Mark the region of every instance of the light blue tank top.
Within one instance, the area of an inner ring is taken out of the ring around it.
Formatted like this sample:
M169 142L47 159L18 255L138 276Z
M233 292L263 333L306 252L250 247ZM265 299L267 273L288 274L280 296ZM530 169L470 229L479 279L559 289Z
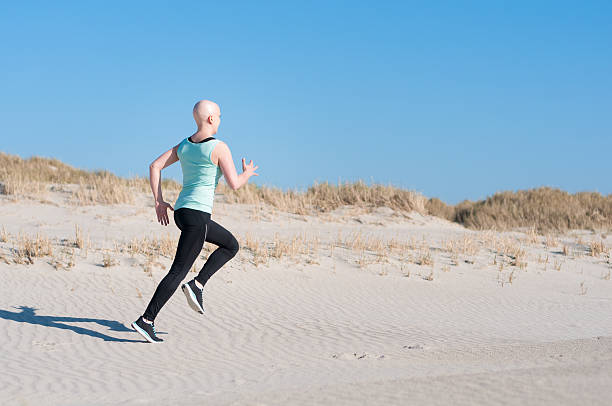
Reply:
M215 190L222 173L221 169L210 160L211 152L220 140L210 137L202 142L195 143L186 138L180 143L177 149L177 154L181 164L183 177L183 187L174 205L174 210L184 207L203 211L212 214L212 210Z

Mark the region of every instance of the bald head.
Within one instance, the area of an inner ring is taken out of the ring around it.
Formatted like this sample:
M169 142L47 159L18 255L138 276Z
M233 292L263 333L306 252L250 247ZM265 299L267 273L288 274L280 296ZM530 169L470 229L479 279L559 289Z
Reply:
M194 106L193 111L193 115L199 129L202 129L208 126L212 126L216 128L218 126L218 122L220 114L220 110L219 106L215 103L209 100L199 100Z

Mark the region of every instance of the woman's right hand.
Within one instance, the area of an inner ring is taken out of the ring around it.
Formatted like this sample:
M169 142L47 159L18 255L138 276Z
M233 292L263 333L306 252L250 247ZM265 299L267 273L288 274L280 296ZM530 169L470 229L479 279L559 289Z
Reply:
M242 166L243 172L248 174L249 177L254 175L257 176L259 175L254 171L259 167L257 166L253 166L253 161L251 160L247 166L245 163L245 158L242 158Z

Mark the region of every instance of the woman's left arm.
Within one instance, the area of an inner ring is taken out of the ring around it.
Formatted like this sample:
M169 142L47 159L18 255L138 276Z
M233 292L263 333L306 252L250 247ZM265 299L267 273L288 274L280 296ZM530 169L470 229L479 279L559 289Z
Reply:
M150 172L150 184L154 196L157 216L159 222L163 225L167 225L169 222L167 215L166 207L169 207L173 210L171 206L163 201L161 186L161 170L174 163L179 160L177 153L178 144L176 146L170 149L161 155L149 166Z

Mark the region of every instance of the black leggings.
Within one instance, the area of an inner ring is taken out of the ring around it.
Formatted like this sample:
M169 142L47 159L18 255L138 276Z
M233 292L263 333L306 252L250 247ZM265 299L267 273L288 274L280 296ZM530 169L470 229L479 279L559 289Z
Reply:
M238 241L229 231L211 219L210 213L189 208L183 207L174 211L174 219L175 223L181 231L175 257L169 272L160 282L143 316L147 320L153 321L160 310L174 293L189 271L202 249L205 241L215 244L219 247L210 255L195 279L204 286L211 276L228 261L235 256L239 249Z

